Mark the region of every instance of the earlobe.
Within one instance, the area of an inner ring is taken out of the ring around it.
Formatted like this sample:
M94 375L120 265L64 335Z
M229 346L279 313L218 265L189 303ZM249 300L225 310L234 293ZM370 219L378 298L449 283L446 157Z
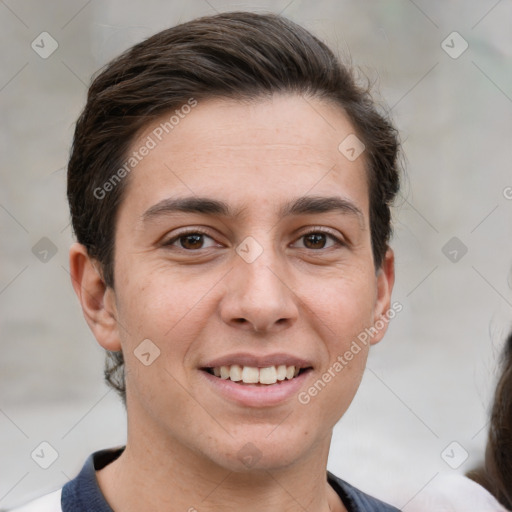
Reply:
M377 283L377 289L376 302L374 312L373 325L377 332L372 338L371 344L376 344L382 339L386 331L390 319L389 314L391 306L391 297L395 279L394 260L394 254L392 249L388 248L381 266L376 275Z
M117 321L117 313L115 308L114 291L106 285L99 270L99 263L90 257L85 246L76 242L71 246L69 255L71 280L74 290L80 302L84 316L89 326L100 345L108 351L117 351L121 350Z

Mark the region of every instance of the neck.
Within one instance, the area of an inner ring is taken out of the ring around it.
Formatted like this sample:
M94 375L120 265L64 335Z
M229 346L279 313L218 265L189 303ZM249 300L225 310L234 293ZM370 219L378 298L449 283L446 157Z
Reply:
M327 483L326 474L327 457L330 443L330 436L304 456L300 461L284 468L271 468L234 472L220 466L211 460L190 450L174 440L168 438L163 442L136 429L129 428L126 448L120 457L97 473L99 485L110 506L115 510L152 510L156 512L211 512L215 511L232 512L241 510L252 512L268 509L284 512L300 510L313 510L321 512L346 512L339 497Z

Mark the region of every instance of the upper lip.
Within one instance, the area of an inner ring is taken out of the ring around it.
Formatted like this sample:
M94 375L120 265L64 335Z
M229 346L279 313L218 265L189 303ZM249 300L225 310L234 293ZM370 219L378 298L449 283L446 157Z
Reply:
M282 365L299 367L300 368L307 368L312 367L311 361L289 354L283 353L279 353L263 355L258 355L247 353L232 353L209 361L201 366L203 368L212 368L237 364L241 366L245 366L262 368Z

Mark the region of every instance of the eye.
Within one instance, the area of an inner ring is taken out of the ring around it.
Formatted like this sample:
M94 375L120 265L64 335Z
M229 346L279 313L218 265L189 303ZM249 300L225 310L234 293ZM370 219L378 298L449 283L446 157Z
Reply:
M323 230L313 230L315 231L310 231L302 235L298 240L303 240L303 248L309 249L316 250L326 249L335 246L344 246L345 244L338 238L331 233ZM329 240L332 242L330 246L326 245Z
M197 228L193 230L184 231L176 235L164 243L163 245L167 247L174 247L188 251L196 251L220 245L215 240L205 232ZM299 248L314 250L328 249L337 246L345 246L345 243L332 233L322 229L315 229L301 235L295 245L299 241L303 240L302 247Z
M203 249L215 246L216 244L212 237L208 236L205 232L196 229L185 232L182 232L165 242L163 246L174 246L180 249L191 251ZM209 239L212 243L209 245L205 245L205 239Z

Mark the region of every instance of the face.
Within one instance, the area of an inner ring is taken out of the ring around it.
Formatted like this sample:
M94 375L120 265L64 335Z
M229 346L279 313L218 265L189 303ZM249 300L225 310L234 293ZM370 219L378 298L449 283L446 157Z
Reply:
M373 263L369 219L369 195L363 155L350 162L337 148L354 129L341 109L319 100L290 95L249 102L212 100L201 102L159 141L155 135L161 121L152 124L132 146L135 151L151 136L157 143L131 172L117 219L115 245L115 287L106 294L105 305L119 321L107 335L95 332L100 343L111 350L122 349L125 357L129 435L144 437L159 445L181 450L225 468L239 471L256 460L258 468L278 468L299 462L328 448L332 428L349 406L361 380L370 343L359 343L357 353L352 342L388 310L393 278L392 252L377 272ZM383 328L370 342L380 341Z

